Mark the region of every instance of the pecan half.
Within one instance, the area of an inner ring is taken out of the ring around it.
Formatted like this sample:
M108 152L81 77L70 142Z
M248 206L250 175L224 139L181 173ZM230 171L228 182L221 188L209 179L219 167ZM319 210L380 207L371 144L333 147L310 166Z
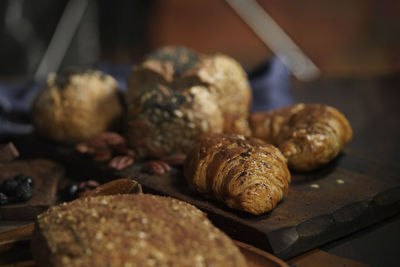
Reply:
M95 153L95 149L87 143L85 142L81 142L83 143L78 143L75 147L75 149L79 152L83 154L93 154Z
M102 162L112 160L109 162L109 166L114 169L121 170L133 164L136 155L134 151L126 146L126 139L119 134L114 132L105 132L98 135L91 140L90 141L77 144L75 148L78 152L85 154L89 154L93 156L93 160Z
M186 155L180 154L182 155L174 155L163 157L162 160L163 161L168 164L174 166L182 166L184 163L186 159Z
M96 161L107 161L111 159L112 155L112 151L110 149L106 148L101 148L103 149L97 149L95 150L93 160Z
M166 162L158 160L152 160L154 161L149 161L143 164L142 170L149 173L149 174L162 175L169 172L171 169L169 165Z
M115 156L109 163L109 167L110 167L117 170L121 170L126 168L134 163L134 159L130 156Z
M93 146L95 148L100 148L110 146L121 145L125 145L126 143L126 139L119 134L114 132L103 132L91 140L91 146Z

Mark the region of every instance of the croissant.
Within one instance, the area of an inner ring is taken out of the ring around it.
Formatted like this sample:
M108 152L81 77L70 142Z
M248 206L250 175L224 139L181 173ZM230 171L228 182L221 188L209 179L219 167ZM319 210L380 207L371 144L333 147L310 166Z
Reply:
M184 175L190 187L196 191L209 196L213 197L226 203L229 207L241 210L257 215L264 213L273 209L277 204L288 192L288 187L291 177L286 164L286 159L277 148L254 138L245 137L241 135L229 134L208 134L201 137L189 153L184 165Z
M250 116L250 123L254 138L259 138L269 143L276 145L288 160L289 168L300 171L306 171L318 168L335 158L343 148L351 139L353 134L349 122L341 112L334 108L329 106L317 104L299 104L292 106L283 108L263 113L255 113Z

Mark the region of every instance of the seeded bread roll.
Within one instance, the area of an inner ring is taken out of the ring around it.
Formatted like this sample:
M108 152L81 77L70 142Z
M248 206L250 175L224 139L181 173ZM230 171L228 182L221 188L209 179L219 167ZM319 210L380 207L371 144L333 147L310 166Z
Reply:
M262 113L256 113L251 115L250 121L254 137L264 140L277 146L288 159L288 164L291 169L303 171L313 170L324 165L336 157L343 148L352 138L352 129L347 119L341 112L334 108L329 106L316 104L298 104L296 105Z
M224 202L230 207L258 215L264 213L273 209L277 204L288 192L288 186L291 179L290 174L286 165L286 159L276 147L265 143L260 140L255 139L233 134L209 134L200 138L188 155L184 165L184 175L190 187L196 191L215 198Z
M220 54L212 56L201 55L182 47L166 47L151 54L139 65L133 68L128 81L128 88L126 99L128 109L126 133L129 145L135 149L140 156L161 157L173 153L184 153L188 151L197 137L204 133L236 132L249 135L248 116L251 94L245 72L237 62L226 56Z
M145 104L139 104L131 105L128 109L127 121L128 131L128 139L129 143L135 150L140 157L152 156L153 157L160 157L175 153L186 153L193 143L197 136L210 131L218 132L222 132L223 128L223 122L222 115L216 103L216 98L201 86L193 87L188 90L180 92L174 92L162 86L161 84L156 87L149 90L139 98Z
M80 199L54 207L38 216L31 244L32 253L39 266L246 266L245 261L239 250L225 234L212 225L203 212L189 204L172 198L142 194L140 195L125 195L103 196Z
M34 101L32 110L34 127L37 133L44 137L63 142L73 142L88 139L102 132L110 129L116 126L119 122L122 111L122 106L118 96L116 80L112 77L99 71L91 70L72 70L62 75L50 74L48 78L46 86L43 88Z

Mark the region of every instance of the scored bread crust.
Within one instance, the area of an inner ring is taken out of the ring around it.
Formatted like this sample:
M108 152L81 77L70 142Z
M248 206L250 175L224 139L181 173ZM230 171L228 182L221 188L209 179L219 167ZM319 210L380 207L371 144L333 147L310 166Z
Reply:
M231 132L249 135L250 131L248 123L249 107L251 99L251 93L246 74L239 63L227 56L220 54L207 56L196 53L183 47L165 47L148 55L143 62L133 68L128 80L128 88L126 96L127 110L126 133L128 143L141 157L160 157L175 153L186 153L193 144L194 140L202 134L211 132L216 133Z
M288 160L288 164L291 169L302 171L306 171L318 168L324 165L336 157L346 144L351 140L353 133L349 122L343 114L338 110L330 106L318 104L299 104L267 112L250 114L250 123L254 137L259 138L265 141L276 145Z
M203 86L193 86L188 90L184 90L180 92L174 92L161 85L157 85L149 89L141 95L139 101L128 106L127 119L127 129L126 133L129 144L135 151L139 157L154 157L159 158L163 156L178 153L185 153L189 150L197 136L210 131L217 132L223 132L223 121L222 114L216 103L216 97L208 92Z
M103 196L80 199L54 207L38 216L31 246L33 255L39 266L206 266L246 266L245 261L239 250L228 236L212 225L203 212L189 204L172 198L145 194L141 195L125 195Z
M195 190L206 195L211 196L226 203L229 207L242 210L256 215L264 213L274 208L277 204L288 192L288 187L291 177L286 165L286 159L277 148L273 146L256 139L233 134L209 134L200 138L194 146L188 155L184 165L184 175L190 187Z

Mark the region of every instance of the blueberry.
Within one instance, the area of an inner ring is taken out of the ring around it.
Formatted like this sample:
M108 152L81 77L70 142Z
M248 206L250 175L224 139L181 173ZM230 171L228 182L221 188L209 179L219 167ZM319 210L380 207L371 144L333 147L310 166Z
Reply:
M14 180L15 180L19 183L17 184L26 183L27 183L32 186L33 184L33 182L31 178L27 175L23 174L20 174L16 176L15 175Z
M64 188L64 190L62 192L62 197L63 201L70 201L75 199L76 198L77 198L78 189L78 185L75 183L74 183Z
M2 185L2 192L8 196L14 195L16 189L18 185L18 182L14 179L11 178L4 181Z
M8 203L8 199L7 195L3 194L5 193L0 193L0 205L4 205Z
M30 199L32 197L33 193L32 187L28 184L27 183L24 183L20 184L16 187L15 192L16 201L26 201Z
M71 184L68 188L68 190L71 196L72 195L76 195L76 194L78 191L78 185L76 184Z

